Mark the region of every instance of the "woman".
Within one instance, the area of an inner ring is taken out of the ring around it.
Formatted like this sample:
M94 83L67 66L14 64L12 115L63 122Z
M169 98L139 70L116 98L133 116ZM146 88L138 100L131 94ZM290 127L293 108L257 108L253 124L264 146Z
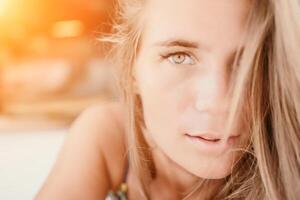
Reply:
M210 0L125 0L119 2L117 9L117 18L112 35L102 39L112 43L114 59L120 67L121 76L122 98L121 102L89 109L78 119L72 127L60 156L51 174L37 196L38 199L223 199L296 200L300 195L300 123L300 76L299 67L300 39L299 2L295 0Z

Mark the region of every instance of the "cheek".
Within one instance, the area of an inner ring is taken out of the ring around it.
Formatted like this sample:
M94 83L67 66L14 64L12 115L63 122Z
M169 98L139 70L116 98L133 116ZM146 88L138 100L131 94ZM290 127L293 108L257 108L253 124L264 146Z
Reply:
M140 93L142 101L145 121L148 122L149 128L154 126L158 129L164 127L167 121L174 122L176 114L175 108L178 100L174 98L174 88L168 90L168 81L160 79L156 77L152 79L153 83L148 85L146 81L139 83L140 89Z
M146 67L141 66L137 71L137 82L142 101L145 121L147 127L154 137L155 136L160 138L167 137L168 134L173 134L177 129L178 120L179 116L178 108L182 103L182 98L186 95L182 94L181 85L181 80L179 74L175 72L166 66L155 66L157 67L145 66Z

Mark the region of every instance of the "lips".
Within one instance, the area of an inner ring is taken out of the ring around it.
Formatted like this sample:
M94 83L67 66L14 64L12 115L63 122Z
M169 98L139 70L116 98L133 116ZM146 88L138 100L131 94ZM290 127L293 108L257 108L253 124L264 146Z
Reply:
M193 138L206 141L209 142L215 143L220 141L221 139L217 137L211 135L203 134L195 135L191 135L187 133L185 135L191 138Z
M206 132L202 133L185 133L186 136L200 139L207 141L213 142L217 142L221 140L221 136L217 136L216 134L209 132ZM238 135L230 135L229 139L230 138L238 137Z
M184 135L186 140L191 147L201 152L205 152L205 155L214 156L218 156L222 155L231 148L236 145L239 140L239 136L230 136L230 137L226 139L223 137L213 135L214 132L202 132L201 134L199 133L195 134L185 133Z

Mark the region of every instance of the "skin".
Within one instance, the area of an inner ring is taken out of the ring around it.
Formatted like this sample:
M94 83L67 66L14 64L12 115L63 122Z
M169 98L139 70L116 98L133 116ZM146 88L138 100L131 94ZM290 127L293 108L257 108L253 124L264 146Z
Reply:
M248 138L245 131L241 132L240 122L238 120L228 134L224 132L228 110L228 100L227 93L230 68L240 41L245 33L245 24L249 9L249 2L244 0L214 0L210 1L200 0L149 0L145 6L143 14L145 19L141 47L134 68L134 75L136 83L136 91L142 99L145 123L144 135L152 149L154 162L157 168L157 178L149 185L151 192L151 199L180 199L180 193L189 189L196 180L206 178L216 180L208 187L212 188L220 184L222 179L230 174L231 167L238 158L239 154L229 152ZM116 189L121 182L124 175L125 164L124 155L125 150L124 123L124 113L122 105L114 103L100 106L88 110L74 123L72 127L56 163L48 178L35 199L103 199L110 188ZM227 149L218 151L207 150L199 148L185 136L185 132L195 132L200 133L212 131L220 136L222 145L226 144L231 134L241 135ZM129 199L141 199L137 191L141 188L133 171L129 170L128 180L129 190ZM210 190L208 189L202 192L204 199Z

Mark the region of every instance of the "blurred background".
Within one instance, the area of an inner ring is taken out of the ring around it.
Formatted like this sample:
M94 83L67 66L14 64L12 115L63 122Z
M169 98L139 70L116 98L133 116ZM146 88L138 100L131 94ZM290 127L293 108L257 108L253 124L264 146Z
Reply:
M111 62L105 58L105 49L103 44L97 40L97 37L110 32L110 23L113 17L113 0L0 0L0 199L32 199L51 168L70 125L83 109L89 106L117 99L116 79Z

